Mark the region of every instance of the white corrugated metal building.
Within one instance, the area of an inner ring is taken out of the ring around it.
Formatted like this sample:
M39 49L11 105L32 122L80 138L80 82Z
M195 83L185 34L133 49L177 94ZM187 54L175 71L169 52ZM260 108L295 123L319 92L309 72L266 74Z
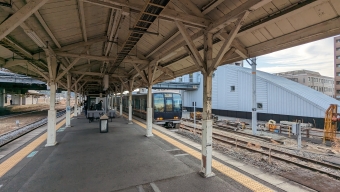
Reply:
M257 71L257 88L258 120L267 120L271 119L278 120L289 120L302 119L306 122L314 123L314 119L319 127L323 126L323 120L326 109L332 104L338 104L340 107L340 102L328 96L308 87L282 77L259 71ZM230 116L242 118L251 118L252 99L251 92L252 85L251 82L251 69L232 65L226 65L218 67L214 74L212 92L212 106L214 114ZM192 102L196 100L198 109L202 108L203 95L202 82L197 91L183 91L183 106L191 111ZM198 71L192 75L194 79L200 79L201 75ZM185 75L182 79L187 80L189 75Z

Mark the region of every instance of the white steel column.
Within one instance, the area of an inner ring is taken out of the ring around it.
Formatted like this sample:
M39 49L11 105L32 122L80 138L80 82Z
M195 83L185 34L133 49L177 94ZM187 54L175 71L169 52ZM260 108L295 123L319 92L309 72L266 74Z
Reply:
M122 115L122 111L123 105L122 107L123 97L123 85L121 85L121 89L120 100L120 116Z
M212 114L212 105L211 101L212 97L212 74L208 75L207 74L203 74L203 104L202 125L202 151L201 170L201 174L205 177L210 177L215 175L216 174L212 173L212 167L211 169L212 163L212 125L213 123L211 118Z
M112 91L111 98L111 109L113 110L115 105L114 101L114 97L115 97L113 92Z
M114 109L116 113L117 110L117 92L115 92L114 99Z
M71 127L70 115L71 115L70 99L71 93L71 75L69 72L67 75L67 93L66 108L66 127Z
M80 105L78 111L78 115L80 115L82 111L82 105L81 105L83 101L83 97L82 94L79 95L80 99Z
M146 136L149 137L153 136L152 131L152 122L153 124L152 119L153 114L152 101L152 85L150 85L148 86L147 101L147 125Z
M55 108L56 94L56 84L52 82L50 82L50 109L48 112L48 118L47 137L47 143L45 146L47 147L56 145L56 112Z
M78 116L78 95L77 90L78 92L77 87L77 82L75 85L75 92L74 93L75 97L74 112L74 116Z
M257 109L256 92L256 58L253 58L251 59L252 63L252 96L252 134L255 135L257 134Z
M132 121L132 92L130 88L129 95L129 100L128 104L129 106L128 107L129 111L128 122L129 120L128 124L133 124Z
M201 169L200 174L204 177L210 177L216 175L212 171L212 123L213 125L212 116L212 77L214 69L213 67L214 65L212 61L212 33L205 33L204 38L204 62L203 64L205 69L206 70L202 71L203 75L203 102L202 125L202 150Z
M133 86L134 78L130 79L128 83L130 84L128 84L129 86L129 100L128 104L129 106L128 105L129 109L129 117L128 121L129 120L128 124L133 124L132 121L132 98Z

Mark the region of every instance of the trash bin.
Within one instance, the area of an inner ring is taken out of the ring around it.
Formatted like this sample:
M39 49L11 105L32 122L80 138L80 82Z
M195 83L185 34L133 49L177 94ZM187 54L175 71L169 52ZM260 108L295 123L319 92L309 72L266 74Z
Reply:
M108 119L109 119L104 113L104 115L100 117L100 122L99 120L100 124L100 128L99 126L100 130L100 133L107 133L108 131Z

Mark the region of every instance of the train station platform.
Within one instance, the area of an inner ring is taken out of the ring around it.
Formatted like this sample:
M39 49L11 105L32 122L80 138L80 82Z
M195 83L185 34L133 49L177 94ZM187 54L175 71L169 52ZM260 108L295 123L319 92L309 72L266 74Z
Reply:
M185 142L173 136L174 132L162 128L154 129L154 137L145 138L145 125L141 122L134 120L134 124L127 124L127 120L123 117L113 119L113 122L109 122L109 133L99 133L99 121L90 122L83 116L79 116L72 119L72 127L67 128L63 127L64 121L58 124L57 138L58 144L53 147L45 147L46 141L46 132L39 135L26 145L16 150L6 158L1 159L0 172L0 191L121 191L127 192L160 191L248 191L285 191L279 185L288 187L287 191L299 189L293 187L285 181L280 181L267 175L262 176L262 178L269 177L271 183L247 173L255 170L246 166L239 162L233 162L243 166L243 170L227 163L228 159L214 157L213 166L216 176L208 178L203 178L198 174L200 167L200 157L199 144ZM260 170L256 174L263 174Z

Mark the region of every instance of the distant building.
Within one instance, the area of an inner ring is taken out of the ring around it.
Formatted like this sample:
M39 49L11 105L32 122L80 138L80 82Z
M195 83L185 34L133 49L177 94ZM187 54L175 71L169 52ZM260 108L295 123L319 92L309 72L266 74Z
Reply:
M267 73L260 71L256 71L257 103L258 120L267 121L271 119L278 121L284 120L293 121L300 120L314 124L316 127L323 128L325 112L330 104L337 104L340 106L340 102L335 99L306 86L287 79L283 77ZM212 113L218 115L240 118L245 118L250 119L252 110L252 70L248 68L231 65L224 65L218 67L213 76L212 83ZM192 102L197 102L196 110L202 111L203 103L203 84L201 81L202 75L199 71L194 73L175 78L178 81L181 77L183 82L197 81L201 82L197 90L187 91L182 91L182 97L183 107L189 111L193 111ZM312 75L304 77L307 82L309 76L312 82ZM320 79L326 79L322 77L317 77Z
M281 76L286 78L304 85L309 87L315 90L325 94L331 97L334 97L334 79L331 77L323 76L318 72L311 71L307 70L297 70L295 71L291 71L279 73L276 74L277 76Z
M334 38L334 77L335 87L334 85L335 90L335 94L334 94L336 99L340 100L340 36Z

